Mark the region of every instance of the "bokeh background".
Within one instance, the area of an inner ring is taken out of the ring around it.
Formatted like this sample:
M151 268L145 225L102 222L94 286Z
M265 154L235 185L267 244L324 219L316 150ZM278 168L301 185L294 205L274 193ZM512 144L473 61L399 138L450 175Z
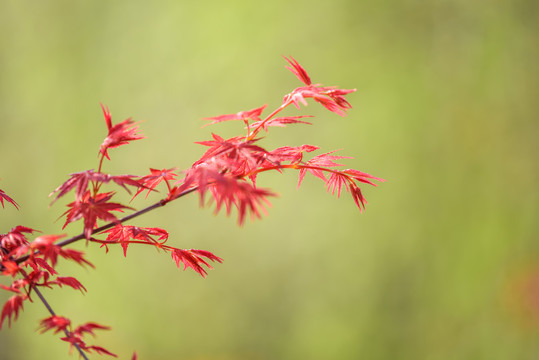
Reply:
M539 265L538 68L539 2L531 0L466 1L456 0L214 1L0 1L0 187L21 204L20 212L9 206L1 210L0 233L20 224L49 233L62 233L60 216L68 199L49 208L48 194L67 178L67 174L97 167L97 150L106 133L99 102L109 105L114 122L130 117L140 121L146 139L113 151L105 170L114 174L147 174L149 168L189 167L205 150L192 142L208 139L212 131L227 137L242 132L239 122L203 128L201 118L250 109L268 103L272 109L300 82L284 68L283 55L292 55L308 70L314 82L359 89L349 97L354 107L344 119L312 103L301 114L315 114L314 125L274 129L262 143L269 148L307 143L355 157L345 164L387 179L380 187L364 189L370 205L362 216L347 195L338 199L326 193L322 183L311 178L297 191L295 172L261 177L259 183L280 193L266 217L238 228L235 219L198 206L197 197L186 198L136 220L138 226L159 226L168 229L175 247L209 249L226 260L203 279L193 272L177 270L169 257L146 248L130 248L126 259L118 248L109 252L81 243L74 248L85 249L96 270L61 264L64 275L76 276L88 289L86 296L70 289L44 291L54 308L77 323L94 321L112 326L112 331L99 333L94 342L128 359L135 349L141 359L225 360L234 359L538 359L539 355ZM51 334L37 335L38 320L48 315L38 300L26 304L18 322L0 332L1 359L69 359L67 346ZM71 224L63 232L79 234L81 224ZM143 199L132 204L139 208L146 204ZM0 294L3 303L9 294Z

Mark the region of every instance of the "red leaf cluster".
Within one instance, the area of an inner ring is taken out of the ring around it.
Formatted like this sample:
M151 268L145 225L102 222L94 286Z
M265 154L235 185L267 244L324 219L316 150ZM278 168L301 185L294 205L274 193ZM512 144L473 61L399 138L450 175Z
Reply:
M71 349L76 346L82 350L90 353L94 352L101 355L107 355L117 357L117 355L101 347L93 345L87 345L83 339L86 334L89 334L95 337L94 330L110 330L110 327L91 322L78 326L75 329L71 330L71 321L67 318L61 316L53 315L40 321L40 332L43 333L53 329L55 334L62 332L67 336L61 338L61 340L65 341L71 344Z
M19 311L23 306L23 301L29 299L32 292L36 287L68 286L81 291L86 291L85 287L75 278L66 276L57 276L56 266L59 257L77 262L79 264L93 266L84 256L82 252L72 249L65 249L54 243L66 235L43 235L38 237L30 243L26 236L36 231L36 230L21 226L17 226L7 234L0 235L0 243L2 251L2 258L0 263L3 275L10 276L14 278L19 275L20 279L13 280L10 286L0 285L3 289L16 294L5 303L0 320L0 328L6 317L11 325L11 318L16 319Z
M100 243L104 246L120 243L124 251L124 256L126 256L127 249L130 244L134 244L151 245L158 249L170 252L173 259L180 268L180 263L184 263L184 270L191 268L204 277L208 274L202 265L206 266L209 269L214 269L203 258L221 263L223 260L209 251L192 249L181 249L165 245L166 241L168 240L169 234L166 230L159 228L145 228L127 225L117 224L116 226L103 232L109 235L104 241L93 238L91 241Z
M329 87L324 87L318 84L312 84L310 78L305 70L294 58L290 57L290 59L285 57L291 66L287 68L297 76L299 80L303 82L306 86L296 88L295 90L285 96L283 100L283 104L293 103L299 110L299 102L306 106L307 106L306 98L312 98L330 111L342 116L346 115L346 110L350 109L351 107L350 103L345 99L345 95L356 91L356 89L339 89L333 86Z

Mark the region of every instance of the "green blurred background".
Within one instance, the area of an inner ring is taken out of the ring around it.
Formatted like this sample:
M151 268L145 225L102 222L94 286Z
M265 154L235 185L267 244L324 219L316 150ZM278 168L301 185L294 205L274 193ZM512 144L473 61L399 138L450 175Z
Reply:
M339 199L325 193L323 183L310 178L296 191L297 173L260 177L260 184L280 193L265 219L237 227L235 219L198 207L197 197L186 198L136 220L136 225L166 227L176 247L209 249L225 259L205 280L191 271L178 271L169 257L147 248L130 248L126 259L118 248L106 253L94 245L85 249L96 270L61 264L64 276L77 276L89 291L85 296L70 289L44 291L58 313L71 317L75 323L94 321L114 327L89 340L127 358L137 349L140 359L228 360L238 359L539 359L539 281L538 110L539 6L537 1L392 0L278 1L73 1L0 1L0 187L21 204L20 212L8 206L1 212L0 233L20 224L49 233L61 233L61 214L68 199L49 208L48 194L67 178L67 174L97 167L97 150L106 133L99 102L107 103L116 122L131 116L139 121L147 139L113 151L105 172L147 174L148 168L189 167L205 150L192 142L208 139L212 131L227 137L241 133L240 123L229 123L201 129L201 118L250 109L266 103L273 109L299 82L285 68L281 55L293 55L308 71L314 82L359 90L348 97L355 108L343 119L313 103L301 113L317 115L313 125L274 129L262 144L270 148L308 143L355 157L345 164L389 180L377 188L364 188L370 205L362 216L347 195ZM27 303L17 323L0 331L1 359L69 359L67 346L52 334L36 335L38 320L47 316L43 305ZM80 233L80 223L65 228L72 235ZM139 209L147 203L142 198L132 204ZM0 293L2 304L9 295Z

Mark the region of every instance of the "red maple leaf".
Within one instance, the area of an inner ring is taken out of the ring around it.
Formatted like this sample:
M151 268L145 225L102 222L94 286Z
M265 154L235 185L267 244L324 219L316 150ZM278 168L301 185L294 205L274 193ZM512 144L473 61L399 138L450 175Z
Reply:
M92 267L94 266L84 258L84 254L80 251L64 248L53 243L66 235L63 234L61 235L45 235L37 237L29 246L29 249L37 251L39 253L31 253L29 261L34 261L36 264L53 274L57 273L46 264L45 260L47 260L51 263L52 267L56 266L58 256L75 261L76 262L81 265L88 265ZM42 258L35 256L40 255L44 257Z
M312 98L330 111L342 116L346 115L346 110L352 107L349 102L343 97L348 94L356 91L356 89L339 89L333 86L328 87L324 87L319 84L312 84L311 80L304 68L292 57L289 59L285 57L291 66L285 66L300 79L306 86L298 87L284 97L283 102L284 105L293 104L299 109L299 102L306 106L307 106L306 98Z
M259 139L246 140L244 137L234 137L226 140L218 135L212 133L213 140L197 142L194 143L210 147L206 152L194 165L195 166L205 162L211 159L212 162L223 168L238 168L242 164L248 163L252 165L256 165L267 151L261 147L253 144Z
M65 233L61 235L45 235L37 237L30 245L30 249L38 251L42 254L44 259L50 261L52 267L56 267L57 259L58 255L62 252L62 248L54 244L54 242L61 238L65 237Z
M214 268L206 261L202 258L204 257L212 261L216 261L222 263L223 259L216 256L212 253L208 251L193 249L181 249L171 248L171 254L173 259L176 263L179 269L181 263L183 263L185 271L189 267L193 269L203 277L206 277L207 273L206 269L201 265L205 265L209 270Z
M293 147L287 146L278 148L270 152L269 158L274 162L280 163L281 162L289 162L292 164L300 163L303 158L303 154L306 152L311 152L319 149L319 147L311 145L303 145L301 146Z
M110 160L108 153L108 149L115 148L127 144L131 141L142 139L145 137L137 133L138 129L138 125L133 121L130 118L122 122L115 125L112 125L110 112L106 106L101 105L103 110L108 130L108 135L100 146L100 154Z
M60 339L71 344L70 352L75 345L84 351L90 353L95 352L101 355L103 354L115 357L118 356L102 347L93 345L89 346L84 342L83 337L86 333L94 335L94 330L109 330L110 327L91 322L85 324L78 326L74 331L70 331L65 328L66 336Z
M2 190L0 188L0 202L3 208L4 208L4 200L5 200L10 203L18 209L19 209L18 204Z
M19 273L20 269L19 265L14 261L8 260L4 260L6 261L1 261L0 263L2 270L2 275L15 277L18 273Z
M76 199L80 200L84 195L88 189L88 184L91 182L104 183L108 183L111 181L121 186L130 194L130 190L125 186L128 185L140 188L144 186L139 181L134 179L137 176L131 175L117 175L115 176L99 172L95 172L92 170L88 170L82 172L70 174L70 178L51 193L49 197L56 193L58 193L51 204L64 195L72 189L76 188Z
M217 214L224 205L227 215L230 215L232 208L236 207L238 211L238 225L243 225L247 213L251 213L252 217L261 218L260 211L265 212L264 204L269 205L268 197L277 195L269 190L258 188L247 182L230 176L223 176L214 183L209 188L216 203L216 212Z
M52 275L56 275L57 271L51 266L47 263L45 259L38 257L32 257L31 259L27 260L28 264L33 268L37 270L38 268L39 267L46 270L47 271Z
M167 240L169 235L167 231L163 229L154 227L155 228L145 228L133 226L125 226L121 224L119 224L103 232L108 234L105 242L116 243L120 243L124 251L124 256L126 256L127 249L132 239L143 241L156 246L161 247ZM157 236L157 240L153 238Z
M246 111L241 111L235 114L229 114L206 118L203 120L212 120L211 123L205 125L205 126L214 124L225 121L236 120L243 120L247 124L249 119L256 121L260 121L260 115L267 105L267 104L257 108Z
M251 124L251 127L256 128L260 126L267 132L269 127L284 127L290 124L303 124L312 125L312 123L300 120L299 119L307 117L314 117L310 115L302 115L300 116L293 116L273 118L265 121L258 121Z
M342 186L347 184L350 180L351 179L347 176L343 174L338 172L333 172L335 173L332 173L326 184L327 190L329 192L331 191L334 195L336 191L337 193L337 197L340 197Z
M40 322L40 332L43 333L53 329L55 334L63 331L67 331L68 327L70 326L71 322L70 320L66 318L61 316L54 315L43 319Z
M4 321L7 317L9 324L10 328L12 319L15 320L18 318L19 311L23 309L23 302L27 296L15 295L8 299L8 300L5 304L2 311L0 318L0 329L1 329Z
M70 209L61 216L67 215L63 229L70 223L78 220L84 217L84 236L88 241L97 223L97 219L99 219L110 222L117 221L117 217L112 214L111 211L116 211L123 212L123 209L131 209L130 207L117 203L108 202L114 194L114 192L102 193L92 196L88 190L83 197L79 200L71 203L67 205Z
M64 285L69 286L76 290L80 290L83 293L88 290L76 279L72 277L62 277L58 276L57 278L49 283L54 284L56 284L60 286Z
M10 252L17 248L21 246L28 245L29 243L25 234L25 233L32 234L37 231L37 230L22 226L19 225L11 229L9 233L5 234L0 234L0 246L9 252Z
M85 334L86 333L93 335L95 335L93 330L108 330L112 329L108 326L107 326L92 322L89 322L78 326L73 332L73 333L81 336Z
M376 184L369 180L370 179L376 180L382 182L386 181L385 180L381 178L373 176L367 173L362 172L354 169L346 169L341 172L350 176L355 180L364 183L375 186L377 186Z
M108 355L113 357L117 357L117 355L113 353L102 347L93 345L91 346L85 346L83 349L88 352L90 352L95 351L97 354L102 355Z
M254 144L258 139L247 139L244 137L236 137L224 140L220 135L212 134L214 140L199 142L196 143L211 147L206 152L187 172L184 183L193 183L193 177L199 178L199 186L208 182L209 178L217 177L221 174L228 173L236 177L242 177L250 173L262 164L268 161L270 153L263 148ZM250 179L254 183L256 175ZM211 173L217 172L216 177Z
M351 157L331 155L333 153L338 150L333 151L315 156L304 164L305 166L300 169L299 176L298 187L300 186L303 179L307 171L326 182L327 182L324 172L328 171L328 168L342 166L342 164L335 163L333 160L343 159L347 158L348 159Z
M311 80L305 69L292 57L290 55L290 58L284 57L288 63L292 66L285 66L285 67L297 76L299 80L303 82L307 86L311 85Z
M94 265L90 262L84 258L84 253L80 251L72 249L66 249L62 248L62 250L59 255L66 259L69 259L74 261L80 265L84 266L85 264L90 266L90 267L94 268Z
M148 189L146 196L147 197L155 188L158 185L164 180L167 184L170 190L169 181L175 180L178 175L173 172L175 168L161 170L150 168L151 174L143 177L138 181L144 186L139 188L137 192L133 197L134 198L139 194L146 189Z

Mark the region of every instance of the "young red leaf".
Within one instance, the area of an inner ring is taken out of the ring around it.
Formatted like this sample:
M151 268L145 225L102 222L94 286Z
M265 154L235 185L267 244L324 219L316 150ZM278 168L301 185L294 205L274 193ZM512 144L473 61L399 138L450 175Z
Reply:
M205 257L212 261L216 261L220 263L222 263L223 259L206 250L194 249L190 249L190 252L196 255L203 257Z
M344 96L348 94L356 91L356 89L347 89L329 88L325 93L325 95L329 96L335 103L339 108L343 109L347 109L352 108L352 107L348 101L346 100Z
M19 247L20 246L28 245L29 243L25 234L32 234L37 231L37 230L22 226L19 225L11 229L9 233L5 234L0 234L0 246L6 250L6 251L10 252Z
M367 203L367 202L363 195L362 194L361 190L356 184L351 182L350 184L349 182L349 190L355 202L361 213Z
M6 285L1 285L1 287L5 290L13 292L17 294L21 294L21 289L24 290L30 283L29 277L28 277L20 279L16 280L15 279L9 287L5 286Z
M71 343L70 344L70 353L71 355L73 349L76 345L84 351L85 349L86 351L87 346L80 336L76 336L72 333L69 332L65 337L59 338L63 341Z
M121 224L117 224L112 228L103 232L108 234L106 240L107 242L116 243L120 243L124 251L124 256L126 256L127 249L131 239L140 240L147 242L153 245L158 245L160 248L167 240L169 235L166 230L158 228L145 228L133 226L125 226ZM157 240L153 237L158 236Z
M4 200L5 200L10 203L18 209L19 209L19 205L10 197L2 190L0 188L0 203L4 209Z
M382 182L386 181L385 180L357 170L351 169L346 169L341 172L351 176L354 180L371 185L376 186L378 186L376 184L369 180L370 179L376 180Z
M52 283L58 284L61 288L63 284L71 287L75 289L75 290L79 290L83 293L88 290L76 279L72 277L57 277Z
M205 126L214 124L225 121L236 120L242 120L247 124L249 119L256 121L260 121L260 115L267 105L267 104L258 108L252 109L248 111L242 111L235 114L230 114L222 115L214 117L206 118L203 120L211 120L211 123L205 125Z
M2 275L14 277L18 274L21 269L18 264L14 261L9 260L5 260L0 262L2 270Z
M258 121L251 124L251 127L256 128L261 125L263 129L267 132L269 127L284 127L290 124L303 124L312 125L312 123L300 120L299 119L307 117L314 117L310 115L302 115L300 116L293 116L273 118L265 121Z
M40 328L40 332L43 333L48 331L54 329L54 335L62 331L66 331L72 322L67 318L60 316L54 315L43 319L40 323L41 327Z
M58 193L52 202L51 205L58 199L63 196L72 189L76 188L76 200L81 200L87 191L89 182L106 183L112 181L124 188L129 194L130 192L126 185L142 188L144 187L139 181L134 179L135 175L117 175L115 176L103 173L97 173L92 170L86 170L88 171L70 174L70 178L55 190L49 194L49 197L57 193Z
M93 170L87 170L87 171L76 173L70 174L70 178L65 182L48 195L51 197L54 193L58 193L56 197L52 201L51 205L58 199L63 196L72 189L76 187L75 198L78 200L82 199L82 198L88 189L88 184L91 180L95 181L103 181L103 177L98 174L94 173ZM97 177L101 178L98 180Z
M0 288L4 289L4 290L13 292L17 294L20 294L20 290L18 288L11 286L8 287L8 286L1 284L0 283Z
M65 233L61 235L45 235L37 237L30 245L30 249L38 251L42 254L45 260L49 260L52 266L56 266L58 256L62 250L59 246L54 245L54 242L61 238L65 237Z
M140 180L140 182L143 186L139 188L137 192L133 197L134 198L147 188L148 190L146 197L150 194L150 192L154 190L157 185L164 181L168 184L169 181L176 180L177 174L174 173L175 168L159 170L150 168L151 174L143 177Z
M305 99L311 98L322 105L327 109L341 116L345 116L347 110L351 108L351 106L344 97L344 95L356 91L356 89L337 89L334 87L323 87L316 85L301 87L295 89L283 98L283 105L293 104L300 110L300 102L305 106L309 105Z
M238 211L238 225L243 225L247 213L250 212L252 217L261 218L260 211L265 212L264 204L269 205L268 197L277 195L269 190L258 188L244 181L228 176L224 176L213 183L209 188L216 203L216 208L215 213L218 213L224 204L227 215L230 215L232 208L236 207Z
M84 253L80 251L72 249L66 249L62 248L60 254L63 258L72 260L79 264L79 265L84 266L85 264L90 266L90 267L94 268L94 265L90 262L84 258Z
M292 164L300 163L303 158L303 154L306 152L311 152L319 149L319 147L310 145L303 145L296 147L291 147L287 146L278 148L270 152L269 158L276 162L289 162Z
M77 335L82 336L86 333L90 334L94 337L94 330L108 330L112 329L108 326L103 325L92 322L89 322L84 324L77 327L72 333Z
M132 237L131 238L132 233L129 227L125 226L121 224L117 224L112 228L105 231L105 233L109 233L106 239L107 242L116 243L120 243L123 249L124 253L124 257L126 257L126 253L130 242L129 241ZM108 253L108 247L107 250Z
M206 269L201 265L205 265L209 269L214 269L202 258L205 257L212 261L216 261L220 263L224 260L207 251L191 249L181 249L171 248L171 255L173 259L176 263L179 269L181 262L184 266L183 270L185 270L189 267L193 269L203 277L206 277L207 273Z
M3 308L0 318L0 330L2 327L3 323L6 318L8 319L8 325L10 328L12 319L15 320L18 318L19 311L23 309L23 302L26 297L19 295L14 295L8 299Z
M117 355L109 351L102 347L93 345L91 346L85 346L84 349L85 351L90 352L95 351L97 354L102 355L106 355L114 357L117 357Z
M351 157L344 156L330 155L333 153L337 151L338 150L336 150L323 154L318 155L306 162L306 165L329 168L332 167L338 167L343 165L341 164L336 163L332 160L345 159L351 159Z
M214 140L198 142L195 143L211 147L193 166L194 167L210 160L211 162L219 167L227 169L238 169L245 165L256 166L268 152L261 147L253 144L259 139L245 140L245 137L234 137L226 140L216 134L212 134Z
M298 79L304 83L306 85L311 85L311 80L309 76L303 67L292 57L289 58L285 57L286 61L292 66L285 66L286 68L296 75Z
M112 214L111 211L116 211L123 212L123 209L133 209L122 204L109 202L115 192L101 193L93 197L88 190L83 198L78 201L73 202L67 205L70 209L61 215L67 215L63 229L70 223L78 220L84 217L84 234L86 239L89 240L97 223L97 219L112 222L117 221L117 217Z
M84 351L90 353L95 352L102 355L103 354L115 357L118 357L111 352L99 346L91 345L93 346L88 346L82 338L86 333L94 335L93 331L98 329L105 330L109 330L109 327L94 323L90 322L79 326L73 331L67 331L67 336L61 338L61 340L71 343L70 352L71 352L73 347L77 346Z
M337 172L333 172L328 180L326 184L327 190L329 192L331 191L333 195L337 190L337 197L340 197L342 186L347 184L351 180L347 176L341 173Z
M32 260L35 264L35 265L47 271L52 275L56 275L57 271L46 262L45 259L38 257L32 257L31 259L27 260L30 265L32 267L37 269L38 268L32 265Z
M131 141L142 139L145 137L137 133L139 125L130 119L125 120L122 122L115 125L112 125L110 113L106 107L102 106L108 130L108 135L100 146L100 154L110 160L108 153L108 149L115 148L127 144Z
M110 130L112 126L111 115L109 110L107 106L106 106L101 103L102 104L100 104L103 111L107 127L107 129L109 129Z
M324 87L318 84L312 84L310 79L305 70L296 60L291 57L290 59L284 57L292 67L285 66L299 78L306 86L299 87L284 97L283 104L285 107L289 104L293 104L299 109L299 102L306 106L307 106L306 98L312 98L329 110L342 116L346 115L346 110L352 107L351 106L344 96L357 90L353 89L338 89L335 87Z
M333 160L348 158L350 157L330 155L337 150L315 156L304 164L305 166L301 167L299 175L298 187L300 186L303 179L307 171L319 178L325 182L327 182L324 172L328 171L328 168L342 166L342 164L335 163Z

